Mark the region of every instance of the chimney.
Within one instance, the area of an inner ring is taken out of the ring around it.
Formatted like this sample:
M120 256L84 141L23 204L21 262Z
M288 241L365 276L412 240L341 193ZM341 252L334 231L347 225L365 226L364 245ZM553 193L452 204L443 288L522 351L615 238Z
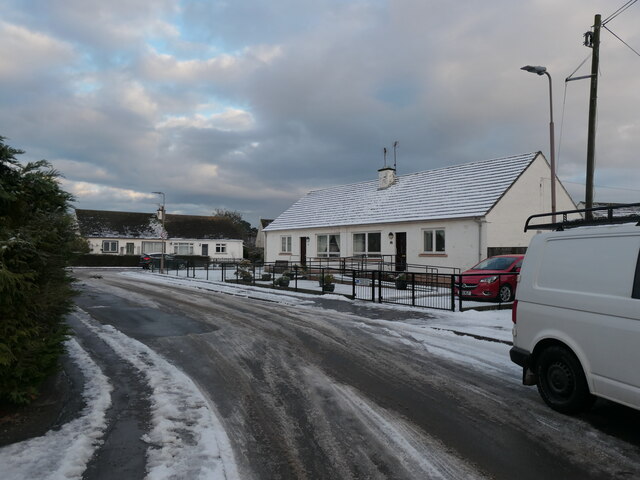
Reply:
M388 188L390 186L395 183L396 177L396 172L395 168L385 166L378 170L379 190Z

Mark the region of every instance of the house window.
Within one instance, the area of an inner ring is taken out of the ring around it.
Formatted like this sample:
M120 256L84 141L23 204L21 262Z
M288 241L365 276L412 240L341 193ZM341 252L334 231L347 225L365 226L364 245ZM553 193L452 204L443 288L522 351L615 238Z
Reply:
M317 257L340 257L340 234L335 234L331 235L317 235Z
M215 252L218 253L226 253L227 251L227 244L225 243L216 243L215 246Z
M118 253L118 241L103 241L102 244L102 249L103 253Z
M179 255L193 255L194 250L193 247L193 243L181 242L176 242L178 243L174 243L174 254Z
M143 241L142 244L142 253L162 253L163 251L163 243L161 242Z
M423 231L424 239L424 244L423 248L425 253L445 253L445 229L431 229Z
M380 255L381 251L381 232L374 232L372 233L357 233L353 235L353 249L354 255Z
M284 253L291 253L292 249L292 237L290 236L281 236L281 252Z

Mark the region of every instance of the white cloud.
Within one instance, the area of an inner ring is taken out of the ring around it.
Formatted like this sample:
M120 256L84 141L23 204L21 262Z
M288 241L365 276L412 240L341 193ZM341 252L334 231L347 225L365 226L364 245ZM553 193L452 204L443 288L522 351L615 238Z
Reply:
M15 25L0 21L0 81L11 79L15 80L28 79L33 76L45 74L51 69L64 67L74 60L74 51L71 45L65 42L36 31L32 31L19 25Z
M198 84L204 81L213 81L228 82L240 79L250 74L259 68L273 62L283 54L280 46L272 46L260 45L253 47L248 47L236 54L223 53L204 60L199 59L181 60L172 55L158 53L153 48L141 59L139 67L141 74L149 81L171 81L186 84Z
M156 125L156 128L161 129L190 128L207 129L215 129L223 131L246 130L254 126L254 119L250 113L241 109L233 108L229 108L220 113L207 115L199 114L195 114L189 117L185 116L172 116L163 120Z
M399 139L399 174L457 163L537 150L549 151L547 79L519 71L524 64L545 64L553 76L560 176L574 182L584 181L588 82L568 83L565 103L563 79L591 52L582 45L582 34L590 28L595 13L610 14L615 8L603 0L514 2L510 0L451 2L408 0L400 2L321 0L312 3L287 0L264 2L194 2L130 0L67 0L63 2L32 0L28 9L19 0L10 0L0 25L0 108L1 135L36 158L51 158L82 195L82 200L100 208L147 209L147 200L121 193L162 190L187 212L211 211L218 206L254 212L256 217L274 217L309 189L371 179L382 162L382 148ZM596 163L604 185L620 186L638 170L640 92L633 83L640 74L638 57L611 35L603 31ZM640 6L633 6L609 25L634 48L640 49ZM638 194L628 191L625 198L635 200ZM580 199L583 186L572 187Z
M95 183L75 181L71 181L63 178L60 181L64 188L75 196L77 200L99 201L105 204L112 200L121 201L131 201L135 202L152 198L156 198L156 196L146 192L141 192L133 190L106 186ZM108 210L110 208L103 208Z

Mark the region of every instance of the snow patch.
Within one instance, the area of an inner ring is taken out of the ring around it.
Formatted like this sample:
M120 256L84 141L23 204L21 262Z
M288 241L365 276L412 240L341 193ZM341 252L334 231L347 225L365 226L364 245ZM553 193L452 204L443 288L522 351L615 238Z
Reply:
M105 414L111 403L112 386L101 370L74 338L65 343L69 356L82 372L85 382L83 394L85 405L80 417L64 425L58 430L51 430L42 436L0 448L0 464L2 468L1 477L5 480L17 480L45 478L50 479L81 479L88 462L100 444L106 427Z
M87 313L78 316L85 326L101 338L120 356L145 375L148 383L152 389L151 402L152 427L150 432L141 438L149 445L147 452L147 480L169 479L190 479L225 480L239 479L234 457L227 434L214 412L214 408L190 378L144 344L125 335L110 325L99 325L92 321Z

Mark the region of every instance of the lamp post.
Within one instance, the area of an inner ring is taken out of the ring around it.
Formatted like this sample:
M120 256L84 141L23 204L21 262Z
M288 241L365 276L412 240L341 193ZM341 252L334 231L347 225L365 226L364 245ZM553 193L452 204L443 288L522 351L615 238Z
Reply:
M522 70L539 75L547 75L549 82L549 93L550 115L550 122L549 126L550 134L550 156L551 178L551 208L553 215L553 223L556 219L555 215L556 209L556 173L555 150L553 110L552 80L550 75L547 71L546 67L542 66L532 66L528 65L520 68Z
M166 248L165 241L166 234L165 227L165 194L162 192L156 191L150 193L162 195L162 203L161 207L162 217L162 231L161 235L162 243L162 253L160 261L160 274L164 273L165 255Z

